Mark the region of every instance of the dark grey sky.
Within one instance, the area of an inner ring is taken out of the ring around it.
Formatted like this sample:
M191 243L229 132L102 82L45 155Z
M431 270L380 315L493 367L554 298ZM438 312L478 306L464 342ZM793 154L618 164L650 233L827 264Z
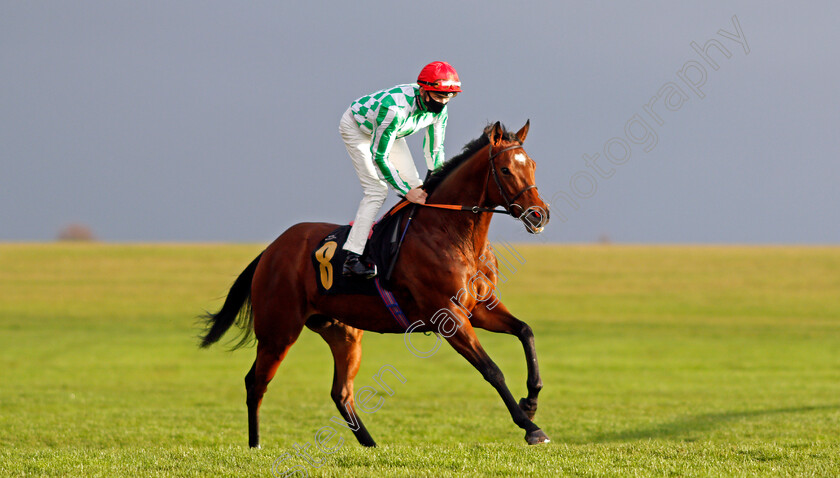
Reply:
M449 157L478 135L486 122L500 120L513 129L532 119L526 150L538 161L537 180L541 193L555 208L545 241L592 241L604 234L619 242L840 243L840 64L837 2L528 2L324 2L4 2L0 3L0 240L51 240L67 222L87 223L101 239L121 241L268 241L294 223L307 220L350 221L362 193L337 131L339 117L353 99L381 88L413 81L424 63L443 58L458 68L465 92L451 103L446 145ZM490 238L529 239L512 219L495 218ZM731 56L710 48L717 71L690 46L716 38ZM409 141L422 174L419 137ZM736 16L747 45L730 37L737 32L732 17ZM601 155L588 167L582 155ZM605 146L618 164L604 158ZM694 91L685 82L705 83Z

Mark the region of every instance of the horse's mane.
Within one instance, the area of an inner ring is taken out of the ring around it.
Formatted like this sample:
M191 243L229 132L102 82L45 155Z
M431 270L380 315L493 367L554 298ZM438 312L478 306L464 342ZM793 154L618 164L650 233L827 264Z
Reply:
M488 132L493 125L488 125L481 136L467 143L459 154L447 160L439 167L433 171L424 183L423 187L426 192L430 193L436 189L445 178L467 160L474 155L485 146L489 144ZM509 141L519 141L514 133L508 131L502 124L502 139Z

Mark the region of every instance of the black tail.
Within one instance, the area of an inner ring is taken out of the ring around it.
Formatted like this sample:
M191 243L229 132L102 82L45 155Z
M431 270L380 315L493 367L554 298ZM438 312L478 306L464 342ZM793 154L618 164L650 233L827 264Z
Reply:
M246 268L238 277L231 288L225 302L220 311L215 314L207 313L201 317L205 319L207 330L201 338L200 348L207 347L217 342L236 321L238 327L243 330L243 336L239 343L232 348L238 348L248 343L253 329L253 313L251 307L250 295L253 276L262 254L261 252Z

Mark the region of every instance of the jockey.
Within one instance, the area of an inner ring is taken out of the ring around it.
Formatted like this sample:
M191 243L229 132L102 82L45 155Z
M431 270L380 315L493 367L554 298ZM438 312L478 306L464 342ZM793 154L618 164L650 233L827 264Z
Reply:
M351 104L340 120L339 130L360 181L364 195L359 205L349 236L343 248L348 252L342 271L345 276L360 276L370 278L376 275L376 268L360 259L376 216L387 196L389 186L413 203L424 203L427 195L421 188L422 184L404 137L426 128L423 146L426 163L431 172L444 162L443 144L447 117L447 102L461 91L459 77L454 68L446 62L436 61L425 66L420 73L416 83L400 85L361 97Z

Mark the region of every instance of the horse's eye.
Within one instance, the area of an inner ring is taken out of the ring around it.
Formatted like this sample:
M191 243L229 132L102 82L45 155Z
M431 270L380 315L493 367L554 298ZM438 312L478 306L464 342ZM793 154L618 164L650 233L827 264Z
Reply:
M501 167L501 172L506 175L510 175L511 174L509 169L507 167L503 167L502 169Z

